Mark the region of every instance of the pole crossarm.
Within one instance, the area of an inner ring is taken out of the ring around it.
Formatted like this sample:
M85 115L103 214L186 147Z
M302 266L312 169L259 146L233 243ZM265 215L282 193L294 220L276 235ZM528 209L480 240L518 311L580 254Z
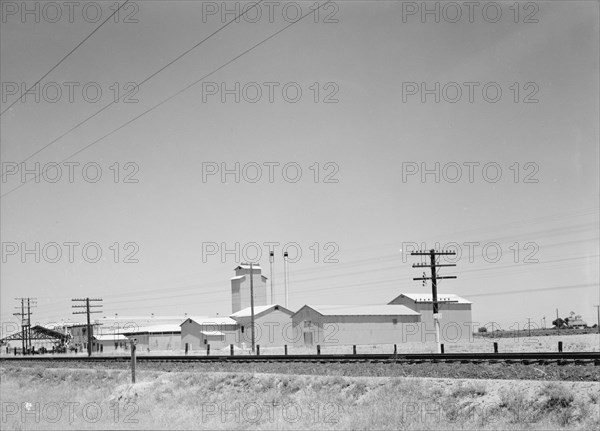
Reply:
M457 302L459 301L447 300L438 300L437 293L437 280L442 279L456 279L456 276L438 276L435 270L439 267L457 266L454 264L436 264L436 256L447 255L456 255L456 252L444 251L436 251L432 249L428 251L423 251L411 252L411 255L416 256L429 256L430 260L430 264L428 265L423 263L417 264L412 264L413 268L422 268L429 267L431 271L431 277L427 277L424 271L422 277L412 278L416 281L420 281L431 280L432 288L432 299L433 317L436 333L437 352L441 354L440 329L440 323L439 304Z

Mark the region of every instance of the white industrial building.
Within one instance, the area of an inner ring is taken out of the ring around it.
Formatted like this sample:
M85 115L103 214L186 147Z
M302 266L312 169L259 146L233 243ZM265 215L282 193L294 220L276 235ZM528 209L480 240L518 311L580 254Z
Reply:
M418 334L413 333L411 337L407 339L407 325L420 323L420 314L402 305L369 305L365 306L347 305L327 305L313 306L305 305L292 315L293 333L293 344L311 346L315 344L329 345L391 344L406 341L413 341L418 338Z
M238 345L238 322L228 317L210 317L202 316L200 317L189 317L180 324L181 330L181 343L183 348L187 347L189 351L200 350L206 350L210 344L211 349L221 349L231 344Z
M473 332L472 321L472 303L464 298L454 294L445 294L441 293L437 295L438 305L438 312L440 319L440 338L442 342L455 342L461 339L468 339ZM432 294L424 293L402 293L388 304L396 304L403 305L421 314L421 319L419 331L423 341L435 341L435 326L433 316L433 303Z
M287 341L286 333L293 334L293 327L291 317L294 313L282 306L275 304L270 305L254 306L254 315L255 342L262 347L268 347L281 346L292 343ZM236 321L239 325L238 339L240 343L244 343L250 345L252 340L251 333L251 307L248 307L229 316Z
M250 295L251 286L250 277L250 264L243 263L235 268L235 276L231 278L232 312L233 314L243 309L251 306ZM267 289L266 285L267 277L261 275L262 269L257 265L253 265L252 270L252 277L254 297L254 306L267 305Z

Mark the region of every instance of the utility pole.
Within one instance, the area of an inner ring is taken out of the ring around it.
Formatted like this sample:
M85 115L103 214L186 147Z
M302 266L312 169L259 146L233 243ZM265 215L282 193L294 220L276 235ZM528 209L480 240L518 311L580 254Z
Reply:
M254 301L253 278L253 263L250 263L250 292L251 314L251 349L253 354L255 351L255 329L254 325L255 325L254 321L255 317L254 312Z
M433 248L428 251L411 252L411 255L426 256L430 256L430 264L423 263L419 264L413 264L412 267L417 268L429 267L431 271L431 277L427 277L424 275L423 277L413 278L413 280L420 280L424 281L430 279L432 283L432 293L433 317L436 333L437 353L441 353L440 332L440 322L439 303L455 302L457 301L438 301L437 294L437 280L442 279L456 279L456 276L438 276L436 272L436 268L441 267L445 267L456 266L456 264L436 264L436 256L449 255L456 255L456 252L446 251L436 252Z
M25 298L21 297L22 298L15 298L15 300L21 301L21 313L14 313L15 316L21 316L21 334L23 354L31 349L32 345L31 340L31 308L33 308L37 305L35 304L36 298L29 297ZM25 311L25 307L27 307L27 311ZM20 307L16 307L17 309Z
M92 327L90 318L90 314L95 313L99 313L102 311L91 311L91 308L102 307L102 305L90 305L90 301L102 301L102 299L92 299L88 297L83 299L72 299L72 301L77 302L85 302L85 305L72 305L72 308L85 308L87 311L74 311L73 314L87 314L87 346L88 356L91 356L92 352L92 344L93 338Z
M557 307L556 309L556 314L557 330L559 336L560 334L560 329L559 312Z
M528 336L531 337L531 318L528 317Z
M21 318L21 331L22 351L23 356L25 353L26 332L25 329L25 317L24 306L25 298L15 298L15 300L20 300L21 302L21 313L13 313L13 315L22 317ZM18 307L14 307L17 308L18 310Z
M597 326L598 332L600 335L600 305L595 305L593 306L597 308Z
M31 309L32 307L36 307L37 304L33 303L36 299L37 298L29 298L28 296L27 301L27 331L28 347L27 345L28 350L31 350L32 346L31 331Z

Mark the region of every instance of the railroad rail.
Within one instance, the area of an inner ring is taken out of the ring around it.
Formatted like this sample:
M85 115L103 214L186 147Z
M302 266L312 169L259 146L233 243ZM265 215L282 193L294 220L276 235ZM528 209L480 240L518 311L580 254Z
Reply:
M600 352L529 352L525 353L448 353L440 354L436 353L398 354L342 354L300 355L240 355L236 356L226 355L140 355L136 357L136 362L180 362L191 363L196 362L207 363L268 363L283 362L326 363L398 363L402 364L429 363L519 363L527 365L533 364L584 365L591 365L600 366ZM28 361L55 362L90 362L94 363L109 362L128 362L132 359L128 356L90 356L32 355L24 356L6 356L0 357L0 363Z

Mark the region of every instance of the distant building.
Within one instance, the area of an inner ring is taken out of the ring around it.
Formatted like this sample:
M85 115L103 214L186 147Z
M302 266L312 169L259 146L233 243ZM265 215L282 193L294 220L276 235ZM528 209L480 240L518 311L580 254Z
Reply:
M454 294L438 294L438 310L441 315L440 324L440 340L449 342L456 341L460 339L468 338L473 331L472 324L472 303L465 299ZM433 315L433 311L432 294L422 293L403 293L388 303L393 304L403 305L421 314L422 336L423 341L435 341L435 329Z
M254 313L255 343L263 347L281 346L291 343L286 340L287 333L292 334L293 330L291 317L294 313L282 306L275 304L270 305L254 306ZM238 340L250 346L252 341L251 322L251 308L247 307L229 316L238 323L239 329Z
M232 312L233 314L245 308L250 307L250 264L243 263L235 268L235 276L231 278ZM254 264L252 269L253 277L254 305L257 306L267 305L267 290L266 285L267 277L261 275L261 267Z
M567 326L570 328L579 329L587 328L588 324L579 317L581 316L577 316L577 317L573 319L569 319L567 322Z
M138 350L156 351L181 350L181 327L177 324L161 324L147 327L141 327L131 330L126 330L122 333L128 338L130 342L135 339Z
M366 306L354 305L329 305L313 306L305 305L292 315L293 330L285 337L296 346L311 346L317 344L325 346L332 345L389 344L406 342L419 339L417 325L421 319L421 314L402 305L370 305Z
M180 324L181 334L181 343L183 349L187 345L189 350L206 350L209 344L213 350L221 349L231 344L237 344L237 340L238 322L228 317L203 317L188 317L184 322Z
M87 351L88 341L87 324L83 323L65 323L63 327L64 333L72 337L69 342L69 348L77 349L78 352ZM93 323L95 324L91 324L92 332L92 351L100 351L100 345L94 341L93 335L100 333L99 324Z

